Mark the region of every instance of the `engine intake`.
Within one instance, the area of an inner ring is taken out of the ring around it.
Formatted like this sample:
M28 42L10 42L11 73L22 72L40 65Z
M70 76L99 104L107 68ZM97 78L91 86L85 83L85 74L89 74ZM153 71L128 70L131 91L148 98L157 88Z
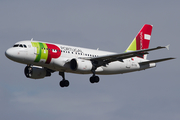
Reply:
M78 64L76 60L77 59L72 59L70 62L70 68L75 71L76 69L77 71Z
M93 66L91 62L92 61L80 59L72 59L70 62L70 66L71 70L76 71L91 71L91 70Z
M36 66L37 67L33 66L26 66L24 70L24 73L27 78L38 79L39 79L43 78L47 76L51 76L51 72L47 71L45 68Z

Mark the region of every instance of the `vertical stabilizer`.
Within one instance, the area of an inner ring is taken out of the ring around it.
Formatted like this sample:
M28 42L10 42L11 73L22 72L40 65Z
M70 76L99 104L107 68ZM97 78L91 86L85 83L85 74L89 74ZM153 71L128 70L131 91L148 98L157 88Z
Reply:
M137 35L129 46L126 50L125 52L140 50L144 49L148 49L149 47L149 46L151 35L152 30L153 26L148 24L145 24L141 29ZM146 56L145 54L144 59L146 59L147 55Z

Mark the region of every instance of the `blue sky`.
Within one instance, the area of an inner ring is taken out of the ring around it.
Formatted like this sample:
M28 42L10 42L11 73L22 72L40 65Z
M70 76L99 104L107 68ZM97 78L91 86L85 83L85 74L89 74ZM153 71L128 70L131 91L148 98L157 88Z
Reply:
M179 55L179 28L180 22L179 7L180 1L176 0L170 0L159 1L153 0L149 1L143 0L134 1L130 0L128 1L88 0L83 0L69 1L65 0L57 1L37 0L25 1L21 0L11 1L6 1L0 0L0 52L1 56L0 61L1 72L0 73L0 119L6 120L19 119L24 119L28 120L37 119L41 120L58 119L84 119L88 120L97 119L110 120L114 119L135 120L150 120L154 119L163 120L167 120L171 119L176 120L180 120L180 100L179 89L180 84L179 77L180 66L178 61ZM142 26L147 23L153 25L153 29L150 46L151 47L161 46L170 44L170 50L165 50L153 51L148 55L148 59L155 59L167 57L176 57L176 60L159 63L156 68L143 71L125 74L104 76L100 75L101 81L97 84L90 84L89 79L90 75L79 75L66 73L66 77L70 82L70 86L64 89L59 87L59 82L62 78L57 73L53 73L51 77L48 77L41 80L34 80L26 78L24 74L25 65L13 62L5 57L4 52L15 43L22 40L29 40L33 38L37 40L70 45L110 51L120 53L124 52Z

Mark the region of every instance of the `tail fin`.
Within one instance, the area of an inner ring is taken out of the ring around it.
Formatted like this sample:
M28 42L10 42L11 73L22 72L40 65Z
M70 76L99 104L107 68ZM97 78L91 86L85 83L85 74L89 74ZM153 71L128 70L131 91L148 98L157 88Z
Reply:
M140 50L144 49L148 49L149 47L149 46L151 35L152 30L153 26L148 24L145 24L141 29L137 35L129 46L126 50L125 52ZM144 56L144 59L146 59L146 56Z

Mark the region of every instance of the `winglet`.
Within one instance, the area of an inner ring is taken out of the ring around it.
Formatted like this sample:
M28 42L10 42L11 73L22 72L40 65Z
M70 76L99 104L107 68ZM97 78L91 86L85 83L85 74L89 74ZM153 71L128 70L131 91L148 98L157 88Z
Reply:
M31 41L33 41L33 38L31 38Z
M169 50L169 48L170 44L164 47L168 48L166 49Z

